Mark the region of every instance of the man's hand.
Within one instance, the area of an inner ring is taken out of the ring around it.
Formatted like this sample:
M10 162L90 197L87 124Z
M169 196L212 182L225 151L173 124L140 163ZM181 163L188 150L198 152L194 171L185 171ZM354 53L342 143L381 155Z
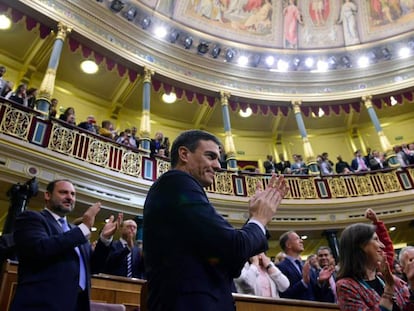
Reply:
M311 283L310 282L310 272L311 266L309 262L310 261L306 261L302 269L302 275L303 281L307 284Z
M250 199L249 204L249 209L250 217L260 222L265 226L269 222L276 213L277 209L285 195L288 193L289 189L283 176L278 177L273 174L265 190L264 191L260 183L257 184L256 192L254 196Z
M95 218L98 213L99 212L101 207L101 203L100 202L96 202L96 203L89 207L83 215L82 218L82 223L84 223L90 230L94 224Z
M329 280L329 279L334 271L335 271L335 267L331 266L329 266L322 268L322 269L319 273L318 281L321 283L325 282L325 281Z
M107 222L103 228L101 233L102 237L106 239L110 239L114 234L120 226L120 225L122 222L123 218L123 214L121 213L119 213L117 218L115 219L114 215L112 215L109 217L109 221Z

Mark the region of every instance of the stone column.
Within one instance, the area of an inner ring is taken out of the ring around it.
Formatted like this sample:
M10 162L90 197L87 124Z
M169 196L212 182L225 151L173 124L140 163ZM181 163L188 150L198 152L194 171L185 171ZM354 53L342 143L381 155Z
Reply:
M307 132L304 123L301 112L300 107L302 103L300 100L293 100L292 105L295 115L296 120L300 134L302 138L303 145L304 151L304 158L308 167L309 174L319 174L320 172L317 163L316 164L314 153L310 142L307 136Z
M142 101L142 117L140 127L140 138L141 136L140 150L145 152L150 153L150 140L151 142L150 134L151 130L150 121L150 102L151 82L151 78L154 74L154 71L144 66L143 96Z
M388 161L390 167L398 167L399 163L388 139L384 132L377 116L374 108L372 104L372 95L362 96L362 101L364 104L370 117L379 138L382 149L387 155L386 157Z
M42 82L39 89L39 95L37 100L35 104L36 110L42 113L46 118L49 116L50 100L53 93L54 89L56 74L63 46L65 40L67 35L71 32L72 28L68 26L58 22L58 32L53 46L51 55L49 60L48 67Z
M227 92L221 91L220 94L220 99L222 107L222 112L225 135L224 148L227 156L226 158L228 170L237 171L237 166L236 151L231 131L230 115L229 114L228 100L231 94Z

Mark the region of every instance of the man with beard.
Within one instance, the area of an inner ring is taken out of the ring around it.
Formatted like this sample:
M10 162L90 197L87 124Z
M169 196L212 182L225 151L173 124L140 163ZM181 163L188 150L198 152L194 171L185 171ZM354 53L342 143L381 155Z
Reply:
M66 217L74 208L76 200L76 193L73 184L68 180L55 180L48 184L44 195L45 201L45 209L39 212L31 211L26 211L19 215L16 220L14 236L19 263L18 270L18 281L14 298L10 310L12 311L23 310L90 311L90 262L93 269L102 262L102 258L91 258L91 248L88 238L96 216L102 205L98 202L88 208L82 217L82 222L79 226L68 225ZM101 239L109 243L122 218L121 213L116 220L111 216L109 221L102 230Z

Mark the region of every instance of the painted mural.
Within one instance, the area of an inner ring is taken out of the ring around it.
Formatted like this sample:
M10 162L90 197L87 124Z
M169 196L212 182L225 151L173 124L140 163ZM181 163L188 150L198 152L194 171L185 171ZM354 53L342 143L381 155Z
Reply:
M141 2L161 13L189 27L221 38L253 45L276 48L294 49L309 48L329 48L350 46L399 34L414 29L414 0L141 0Z

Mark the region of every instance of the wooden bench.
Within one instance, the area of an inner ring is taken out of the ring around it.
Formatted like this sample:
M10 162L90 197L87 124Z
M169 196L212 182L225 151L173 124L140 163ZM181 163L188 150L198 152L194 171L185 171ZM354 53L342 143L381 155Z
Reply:
M143 311L147 311L146 300L146 295L147 285L145 280L133 279L122 277L102 274L92 276L91 301L115 304L123 304L128 311L138 310ZM278 298L278 299L239 294L233 294L235 301L237 311L332 311L336 311L340 309L336 304L296 300ZM17 262L12 262L8 261L3 266L3 270L1 275L0 294L0 310L4 311L8 311L17 283Z

